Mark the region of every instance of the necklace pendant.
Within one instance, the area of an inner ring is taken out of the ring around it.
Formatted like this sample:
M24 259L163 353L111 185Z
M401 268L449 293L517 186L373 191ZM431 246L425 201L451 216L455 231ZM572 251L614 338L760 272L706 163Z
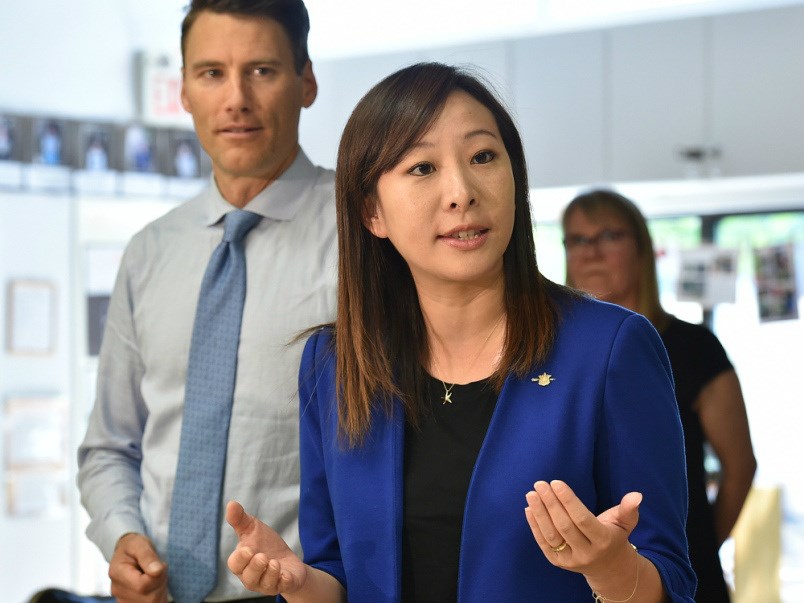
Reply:
M445 391L445 395L442 398L443 401L442 404L452 404L451 395L451 391Z

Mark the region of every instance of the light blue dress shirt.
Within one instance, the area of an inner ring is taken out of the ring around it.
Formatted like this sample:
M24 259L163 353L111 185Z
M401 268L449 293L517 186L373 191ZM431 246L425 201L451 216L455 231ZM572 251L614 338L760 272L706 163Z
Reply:
M91 518L87 534L109 560L118 539L127 532L148 534L163 559L166 551L172 491L178 456L187 365L194 317L201 281L211 254L222 238L224 215L234 208L221 197L214 182L204 192L145 227L127 246L111 299L99 361L97 396L86 435L78 453L80 497ZM299 551L297 516L299 491L298 397L297 379L303 342L290 343L305 328L335 319L337 254L333 172L316 166L301 152L286 172L247 204L246 208L265 217L246 238L247 283L222 501L237 499L252 513L276 529L295 550ZM237 543L232 530L222 519L218 585L207 600L244 598L250 594L226 567L226 560Z

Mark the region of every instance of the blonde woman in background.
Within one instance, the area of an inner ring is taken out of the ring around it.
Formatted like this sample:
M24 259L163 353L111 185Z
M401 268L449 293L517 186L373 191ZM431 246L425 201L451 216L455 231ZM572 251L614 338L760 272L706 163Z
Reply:
M644 217L634 203L616 192L596 190L577 196L565 210L562 221L567 267L567 283L600 299L620 305L642 314L650 320L659 332L669 355L676 387L676 395L685 436L689 498L687 530L692 566L699 578L695 601L710 603L729 602L729 596L718 557L718 549L733 528L748 493L756 467L741 388L735 371L718 339L705 327L684 322L667 312L660 306L653 245ZM713 505L708 502L704 466L704 442L709 443L718 457L722 468L717 496Z

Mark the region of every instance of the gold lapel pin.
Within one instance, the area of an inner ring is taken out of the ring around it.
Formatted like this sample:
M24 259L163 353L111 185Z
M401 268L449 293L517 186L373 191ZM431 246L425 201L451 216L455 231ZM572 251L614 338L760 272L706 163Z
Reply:
M545 372L535 378L532 378L531 381L536 383L541 386L548 386L551 382L555 380L551 375Z

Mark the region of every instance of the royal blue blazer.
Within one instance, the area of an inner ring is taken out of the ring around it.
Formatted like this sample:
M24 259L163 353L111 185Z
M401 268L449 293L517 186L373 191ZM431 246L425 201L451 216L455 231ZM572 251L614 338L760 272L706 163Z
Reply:
M583 298L570 302L563 310L555 343L549 357L522 380L509 375L501 392L472 475L465 505L458 577L458 603L572 602L593 600L584 576L550 565L539 548L525 519L526 494L537 480L564 479L592 512L599 513L619 503L625 492L643 492L639 522L629 540L654 563L672 602L692 602L696 581L688 560L686 533L687 491L682 433L667 354L656 331L644 317L619 307ZM378 408L363 446L349 450L338 436L332 332L323 328L307 340L300 371L300 420L301 476L300 533L305 562L336 577L344 586L350 603L400 603L403 481L404 415L398 400L390 417Z

